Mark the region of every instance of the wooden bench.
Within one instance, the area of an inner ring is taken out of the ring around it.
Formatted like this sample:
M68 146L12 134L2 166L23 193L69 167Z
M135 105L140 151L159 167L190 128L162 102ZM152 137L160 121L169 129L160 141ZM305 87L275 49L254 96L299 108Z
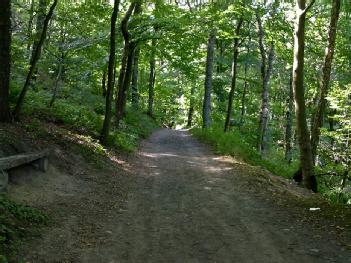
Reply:
M3 191L6 187L8 183L8 175L7 170L26 164L32 164L35 168L44 172L46 172L48 168L48 156L49 152L47 150L43 151L31 153L20 154L6 157L0 158L0 191Z

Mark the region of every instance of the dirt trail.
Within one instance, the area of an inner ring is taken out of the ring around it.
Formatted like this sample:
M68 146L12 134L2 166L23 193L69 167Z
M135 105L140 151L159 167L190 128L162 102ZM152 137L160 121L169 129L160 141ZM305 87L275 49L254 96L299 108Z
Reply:
M85 190L62 201L61 212L56 215L57 224L54 229L46 229L42 238L30 241L23 250L27 262L100 262L104 263L123 262L268 262L351 262L351 252L337 244L334 237L326 231L319 231L300 222L297 210L285 209L274 201L264 189L253 191L247 188L248 184L242 172L211 153L206 147L199 143L185 131L177 131L164 129L154 133L142 146L139 153L132 161L131 170L133 176L125 203L119 205L117 191L112 187L115 182L112 177L101 176L90 182L86 181L82 186Z

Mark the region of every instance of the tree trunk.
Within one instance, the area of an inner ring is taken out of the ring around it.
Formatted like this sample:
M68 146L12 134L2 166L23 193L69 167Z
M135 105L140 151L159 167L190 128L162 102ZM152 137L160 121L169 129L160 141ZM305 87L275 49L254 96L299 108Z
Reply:
M195 86L193 86L191 87L190 96L190 102L188 116L187 123L187 127L190 128L192 126L194 110L194 98L193 98L195 94Z
M268 60L267 62L266 51L264 45L264 32L260 15L257 9L256 11L256 18L258 26L259 43L259 47L261 56L261 67L262 89L262 97L261 108L259 118L259 123L257 143L257 149L262 155L267 150L268 144L268 132L269 110L269 91L268 86L272 70L272 66L274 57L274 44L272 40L268 56Z
M115 44L116 32L116 23L119 7L120 0L115 0L114 5L113 12L111 16L110 35L110 51L108 64L107 83L106 98L105 111L105 115L103 125L100 136L100 142L105 145L107 144L112 114L111 110L113 93L115 64L115 54L116 48Z
M139 107L139 97L138 86L139 64L139 60L140 48L136 48L136 49L134 52L133 70L132 81L132 89L131 93L132 97L132 104L135 109L138 109Z
M62 74L64 61L64 56L62 55L60 60L59 63L58 73L55 80L53 94L51 100L49 104L49 107L52 107L55 101L57 94L59 83Z
M10 79L11 57L11 0L1 0L0 3L0 122L11 122L11 116L9 102L9 89Z
M139 60L140 48L138 47L136 47L134 53L133 58L133 62L132 85L132 89L131 93L132 97L132 104L135 109L138 109L139 107L139 102L138 83L138 79L139 69L138 71L139 65ZM139 5L138 3L135 7L134 15L138 15L141 14L142 10L140 3Z
M33 59L36 55L36 50L40 51L38 55L40 58L41 54L41 47L39 50L38 48L45 21L46 16L46 12L49 1L47 0L39 0L36 24L35 36L34 41L32 45L32 51L30 59L31 64ZM37 73L37 68L35 68L33 73L32 76L32 80L36 81Z
M31 58L29 71L27 75L25 83L18 99L14 112L14 116L16 120L18 120L20 116L24 102L24 99L30 83L33 74L36 67L36 65L40 57L41 51L42 46L46 38L49 22L52 16L56 6L58 2L58 0L54 0L54 1L48 13L45 18L44 24L39 41L36 47L33 49L33 53Z
M322 69L322 76L320 82L319 103L317 107L311 131L311 143L313 159L314 161L317 153L317 148L319 141L320 133L320 129L323 124L323 118L327 103L326 99L329 89L330 77L332 65L334 54L335 45L337 30L337 25L339 17L340 11L341 0L333 0L332 3L331 15L328 36L328 44L325 53L324 63Z
M305 0L296 0L296 17L294 35L294 52L293 75L293 81L292 83L294 94L296 119L297 123L298 140L300 149L300 162L303 182L306 188L310 189L316 192L317 190L317 182L314 173L313 161L310 137L306 117L306 113L304 85L304 58L305 36L305 27L306 13L312 5L314 1L306 8L306 4Z
M154 93L155 75L156 77L155 68L155 53L156 43L156 39L152 39L152 48L150 62L149 84L148 97L148 115L151 117L153 117L154 111Z
M124 113L125 103L127 92L130 83L132 67L134 49L136 44L130 42L130 36L128 30L128 23L136 4L134 1L130 5L121 23L121 31L123 35L124 41L124 46L121 66L120 73L118 81L118 87L116 99L116 127L118 127L120 121L123 117Z
M228 104L226 118L224 128L224 132L228 131L231 118L232 114L232 110L234 95L235 90L236 86L237 68L237 63L239 52L239 39L240 29L242 25L243 21L243 17L240 17L235 31L234 42L233 52L232 67L232 74L231 87L228 100Z
M31 0L29 14L28 28L27 33L28 42L27 45L28 57L30 56L31 42L33 27L34 11L35 1L33 0Z
M203 128L209 128L211 124L211 104L212 82L213 68L214 52L214 48L216 36L214 29L210 33L208 40L207 51L206 65L205 80L204 88L205 88L204 98L203 105L203 115L202 113L203 121Z
M294 100L293 96L292 77L293 76L290 76L289 87L288 106L286 114L286 120L285 139L285 160L290 164L292 161L292 134L293 106L293 100Z
M242 127L244 123L245 107L246 101L246 97L248 90L248 83L247 79L248 69L249 66L247 60L245 61L244 70L244 84L242 96L241 103L241 112L240 123L240 127ZM249 28L249 37L247 46L247 50L246 52L248 56L250 53L251 41L250 26Z
M124 75L123 84L118 94L116 106L116 127L119 127L119 123L122 118L124 117L127 99L127 94L130 84L131 80L133 63L134 51L134 47L130 47L128 53L126 67Z

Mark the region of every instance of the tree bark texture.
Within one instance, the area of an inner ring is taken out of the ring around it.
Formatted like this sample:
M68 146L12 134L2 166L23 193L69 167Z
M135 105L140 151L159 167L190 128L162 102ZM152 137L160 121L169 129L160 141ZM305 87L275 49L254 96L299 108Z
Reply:
M118 81L116 101L116 127L118 127L120 121L123 117L125 108L125 103L128 89L130 84L133 58L133 56L135 45L134 43L130 41L130 35L128 29L128 23L136 4L134 1L130 5L126 13L121 22L121 30L124 40L124 47L123 51L121 67Z
M139 67L139 62L140 48L137 46L136 46L134 51L133 60L133 67L131 93L132 104L134 109L138 109L139 107L139 96L138 87ZM140 15L142 11L142 7L140 3L136 5L134 11L134 15Z
M214 30L213 29L210 33L208 40L207 49L206 67L205 78L205 82L204 86L205 90L203 104L203 112L202 116L203 120L203 124L202 127L205 128L209 128L211 125L211 104L212 82L213 68L214 52L214 48L215 44L216 34Z
M116 45L115 47L116 37L116 22L119 9L119 5L120 1L119 0L115 0L114 5L113 11L111 16L110 33L110 51L108 64L107 81L106 98L105 111L105 115L103 125L100 136L100 142L103 144L107 144L112 114L112 103L113 91L114 81L115 61Z
M134 52L133 69L132 79L131 94L132 100L132 104L135 109L138 109L139 107L139 94L138 87L139 69L139 60L140 48L139 50L138 46Z
M258 27L259 43L259 47L261 58L261 73L262 83L261 108L259 116L259 124L257 142L257 150L263 155L267 149L268 145L268 134L269 110L269 88L268 86L272 70L273 61L274 57L274 44L272 40L270 44L270 49L268 55L268 59L264 45L264 30L262 24L261 18L257 9L256 11L256 18Z
M316 192L317 190L317 184L314 172L312 152L309 130L307 125L305 100L304 81L304 60L305 38L305 29L306 13L309 8L306 8L306 0L296 0L296 17L294 33L294 52L293 75L293 80L292 84L294 93L296 119L297 127L298 139L300 150L300 162L303 182L306 188L310 189Z
M193 121L194 109L194 105L195 101L194 100L195 90L195 86L192 86L190 92L190 103L189 107L187 123L187 127L191 128Z
M292 134L293 106L293 100L294 102L293 93L292 80L292 76L290 76L289 85L289 93L287 101L286 121L285 138L285 160L290 164L292 160Z
M226 118L224 128L224 132L228 131L231 118L232 114L233 102L236 85L237 71L237 63L239 52L239 37L240 31L243 21L243 17L240 17L235 30L234 43L233 50L232 67L232 71L231 76L232 74L231 84L231 88L229 94L227 110Z
M154 87L156 74L155 69L155 55L156 43L156 39L152 39L152 46L150 62L149 61L150 66L149 79L148 98L148 111L147 111L149 116L153 117L154 113Z
M329 90L330 82L330 78L334 54L336 37L337 33L337 25L339 17L340 12L341 0L333 0L332 5L330 21L328 35L328 42L327 47L325 51L324 63L322 69L322 75L320 81L320 87L318 99L319 103L316 110L312 127L311 132L311 143L313 159L314 161L317 153L317 147L319 143L320 129L323 125L323 118L327 103L326 98Z
M36 55L37 50L39 51L39 58L41 55L41 48L38 50L38 47L43 29L45 21L46 15L47 5L48 7L49 1L47 0L39 0L35 30L35 35L31 50L30 63L31 64L33 59ZM36 80L37 74L37 68L35 68L32 76L32 80Z

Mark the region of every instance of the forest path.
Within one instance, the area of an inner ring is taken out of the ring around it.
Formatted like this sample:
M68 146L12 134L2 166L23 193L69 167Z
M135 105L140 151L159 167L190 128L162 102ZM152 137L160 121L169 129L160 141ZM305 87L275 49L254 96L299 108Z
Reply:
M138 154L133 160L134 171L135 175L125 205L114 214L112 207L98 201L95 207L100 205L100 211L92 211L86 208L86 214L94 214L90 216L81 215L80 224L70 226L70 235L65 237L65 245L60 247L51 240L56 235L48 235L33 249L38 251L32 262L90 262L94 263L133 262L270 262L351 262L351 253L337 244L327 231L315 230L299 220L299 216L272 201L272 197L262 189L251 190L244 174L222 158L214 155L207 147L200 143L186 131L163 129L154 133L148 140L144 141ZM71 236L83 234L83 241L73 241ZM96 227L89 227L88 233L75 228L87 227L88 222ZM103 199L113 199L113 191L107 191Z

